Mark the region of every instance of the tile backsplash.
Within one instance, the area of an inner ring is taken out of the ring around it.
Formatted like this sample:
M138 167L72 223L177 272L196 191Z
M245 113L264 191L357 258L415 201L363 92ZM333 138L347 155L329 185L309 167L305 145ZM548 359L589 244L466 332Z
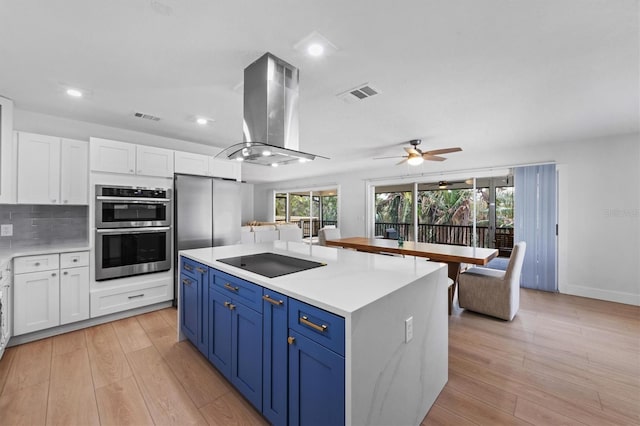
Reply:
M84 245L88 244L88 206L26 205L14 205L0 204L0 224L13 224L13 236L0 236L0 248L24 248L42 245L69 244L75 244Z

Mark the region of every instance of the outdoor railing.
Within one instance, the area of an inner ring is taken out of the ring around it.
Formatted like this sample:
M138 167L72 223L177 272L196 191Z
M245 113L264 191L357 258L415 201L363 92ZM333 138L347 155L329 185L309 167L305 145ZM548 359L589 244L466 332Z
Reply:
M417 241L422 242L470 246L473 245L473 226L448 225L418 224L418 232ZM495 241L491 241L489 234L489 228L485 226L476 226L477 243L477 247L486 247L509 248L513 247L513 228L500 228L496 229ZM393 237L401 237L406 240L413 240L411 237L413 225L408 223L393 223L375 222L375 235L385 237L394 233L389 230L395 230L397 234Z
M298 226L302 229L303 237L318 236L318 230L325 226L337 226L337 221L333 220L322 220L322 221L314 219L313 222L313 226L312 228L309 219L302 219L298 221ZM310 234L311 227L313 232Z

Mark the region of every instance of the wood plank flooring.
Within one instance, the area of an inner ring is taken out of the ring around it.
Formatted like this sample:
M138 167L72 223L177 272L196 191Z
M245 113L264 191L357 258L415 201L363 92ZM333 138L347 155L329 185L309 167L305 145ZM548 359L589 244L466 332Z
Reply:
M513 322L508 323L456 308L449 320L449 381L421 425L581 425L640 425L640 308L578 297L523 290L520 310ZM166 309L10 348L0 362L0 425L252 425L268 424L229 384L189 342L176 342L176 310Z

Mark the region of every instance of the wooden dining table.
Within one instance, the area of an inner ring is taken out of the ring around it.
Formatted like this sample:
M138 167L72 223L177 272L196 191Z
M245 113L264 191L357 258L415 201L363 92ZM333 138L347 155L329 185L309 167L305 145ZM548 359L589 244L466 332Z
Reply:
M464 246L406 241L400 246L397 240L361 237L349 237L325 241L327 246L349 248L365 252L398 254L428 258L432 261L441 262L448 264L448 277L453 281L453 285L449 287L449 313L451 314L452 303L457 284L461 263L473 264L483 266L498 255L498 250L490 248L480 248Z

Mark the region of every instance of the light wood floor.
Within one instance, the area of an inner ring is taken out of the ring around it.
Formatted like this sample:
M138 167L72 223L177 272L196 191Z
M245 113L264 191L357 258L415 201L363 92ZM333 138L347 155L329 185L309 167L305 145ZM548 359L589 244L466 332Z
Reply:
M509 323L457 309L450 318L449 340L449 381L422 425L523 424L556 425L564 424L615 425L640 425L640 308L582 298L523 290L520 310L513 322ZM266 423L189 342L175 343L176 310L167 309L7 349L0 363L0 425L28 424L92 425L159 424L261 425Z

